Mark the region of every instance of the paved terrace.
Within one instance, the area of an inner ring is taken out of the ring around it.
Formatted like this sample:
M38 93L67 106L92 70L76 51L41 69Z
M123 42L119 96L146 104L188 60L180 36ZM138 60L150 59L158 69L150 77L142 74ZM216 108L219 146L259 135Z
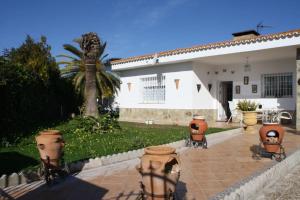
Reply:
M180 153L182 171L176 194L178 199L208 199L254 174L270 166L274 161L268 158L263 158L259 160L252 159L253 150L259 142L259 138L258 134L242 134L210 147L209 149L197 149L191 148ZM90 172L88 176L78 176L70 177L64 182L50 188L46 186L41 182L8 188L2 193L9 199L18 199L22 200L29 199L85 199L89 200L100 199L110 200L121 199L135 199L140 190L139 186L140 176L133 166L139 161L119 163L123 166L123 170L118 170L118 167L110 166L103 170L95 170ZM300 147L300 136L292 129L287 128L284 144L287 154L291 153Z

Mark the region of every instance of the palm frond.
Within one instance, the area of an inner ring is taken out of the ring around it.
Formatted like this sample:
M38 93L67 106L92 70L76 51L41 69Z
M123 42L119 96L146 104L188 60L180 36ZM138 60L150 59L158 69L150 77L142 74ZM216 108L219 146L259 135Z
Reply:
M100 78L100 74L98 72L96 75L96 79L97 89L99 97L101 97L107 93L106 91L108 90L106 86L105 88L105 84L103 83L103 79Z
M104 73L110 81L111 81L115 88L117 88L119 91L121 82L120 80L117 76L117 75L112 72L105 71Z
M76 92L77 92L84 96L85 90L85 68L83 52L78 47L68 44L63 45L64 49L68 51L74 55L70 55L62 54L56 57L61 57L67 59L62 61L58 62L59 65L64 65L61 71L62 76L74 79L73 82ZM96 83L97 93L100 98L103 96L105 97L109 97L118 92L120 88L120 80L115 74L106 71L105 64L109 63L108 54L103 54L105 50L107 42L105 42L100 45L99 57L96 63ZM74 39L74 42L80 45L81 39Z
M83 58L83 54L81 50L80 50L74 46L69 44L64 44L63 46L65 50L66 50L72 53L81 59Z
M68 66L64 68L63 68L60 70L62 74L71 73L76 73L80 71L80 68L78 66L70 65L72 66Z
M70 61L60 61L56 63L59 65L65 64L68 65L74 62Z
M82 38L77 38L73 39L73 41L74 42L80 45L80 44L82 40Z
M110 72L104 72L105 76L109 79L114 87L114 92L117 93L118 91L119 90L120 90L121 81L120 80L116 75Z
M100 58L101 56L105 50L106 46L106 42L104 42L104 44L100 46L99 55Z
M100 80L99 81L103 86L107 90L102 93L106 93L112 95L113 95L113 94L118 92L119 86L116 81L116 80L107 73L104 71L102 71L97 73L96 78Z
M106 54L99 59L103 62L104 60L109 54Z
M64 71L68 72L70 69L73 73L74 71L74 69L82 71L85 71L83 70L84 68L83 63L79 60L75 60L77 61L62 61L58 62L58 65L64 65L62 69L59 71L64 72Z
M70 56L65 54L62 54L55 56L58 57L68 58L72 60L78 60L78 59L72 56Z
M78 91L81 87L81 86L83 83L83 81L85 77L85 73L81 72L78 72L74 78L73 80L74 82L75 90Z

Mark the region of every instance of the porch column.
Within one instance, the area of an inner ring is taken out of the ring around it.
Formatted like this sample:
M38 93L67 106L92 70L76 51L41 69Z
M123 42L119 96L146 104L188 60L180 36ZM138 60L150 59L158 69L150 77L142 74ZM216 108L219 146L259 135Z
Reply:
M296 60L296 78L297 76L296 81L296 96L297 94L296 99L296 127L297 131L300 131L300 48L297 49Z

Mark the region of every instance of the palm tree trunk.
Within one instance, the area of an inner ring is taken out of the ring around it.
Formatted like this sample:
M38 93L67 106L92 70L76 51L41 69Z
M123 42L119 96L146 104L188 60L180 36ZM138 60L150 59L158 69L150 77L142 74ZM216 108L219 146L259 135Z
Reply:
M96 84L96 62L87 60L85 63L85 69L86 67L85 74L85 82L86 80L85 87L85 107L86 105L85 112L84 116L89 116L98 117L99 115L98 107L97 106L97 102L96 97L97 99Z

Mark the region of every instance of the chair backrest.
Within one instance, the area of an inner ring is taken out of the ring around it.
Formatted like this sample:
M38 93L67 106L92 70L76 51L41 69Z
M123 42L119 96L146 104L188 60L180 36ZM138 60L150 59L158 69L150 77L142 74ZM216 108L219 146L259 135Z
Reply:
M236 105L233 101L228 101L230 111L232 116L238 116L239 114L239 110L237 110Z
M236 109L234 104L233 101L228 101L230 111L232 112Z

